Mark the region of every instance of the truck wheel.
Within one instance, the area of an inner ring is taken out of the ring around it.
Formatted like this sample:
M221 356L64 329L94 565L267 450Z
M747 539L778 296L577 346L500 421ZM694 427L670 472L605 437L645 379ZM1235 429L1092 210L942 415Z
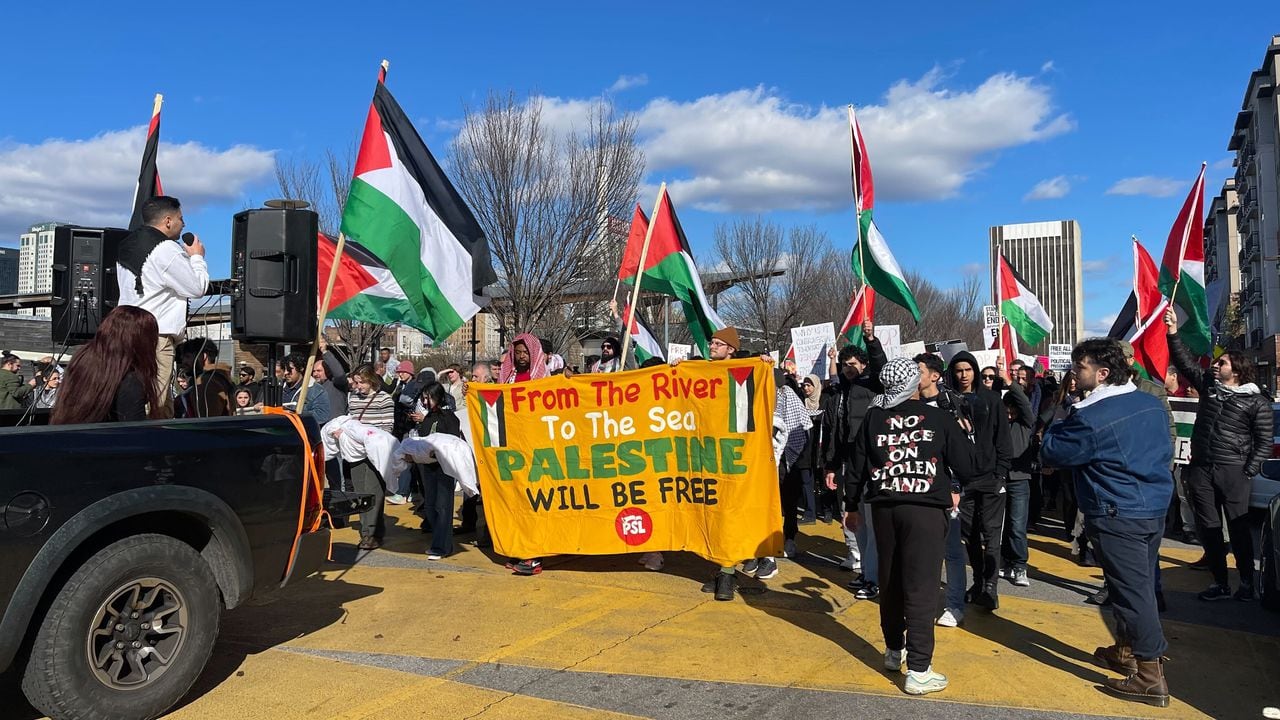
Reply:
M22 681L23 691L33 706L57 720L145 720L160 715L183 697L203 670L216 639L222 602L214 577L203 558L187 544L165 535L145 534L122 539L95 554L77 570L58 593L39 628Z
M1273 611L1280 611L1280 579L1277 575L1280 569L1276 564L1277 560L1275 548L1275 542L1272 528L1265 527L1262 538L1261 568L1259 585L1261 596L1261 604L1267 609Z

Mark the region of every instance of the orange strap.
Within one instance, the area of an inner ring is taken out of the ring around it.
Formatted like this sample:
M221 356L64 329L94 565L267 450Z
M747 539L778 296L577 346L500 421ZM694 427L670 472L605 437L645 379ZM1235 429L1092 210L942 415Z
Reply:
M313 532L319 529L327 513L323 505L323 483L315 465L311 445L306 430L299 415L280 407L267 406L263 408L264 414L281 415L287 418L298 433L304 448L304 481L300 499L300 503L297 527L288 562L286 566L286 572L292 568L298 549L301 537L304 532ZM321 500L322 506L320 511L309 527L304 527L308 489L314 490ZM329 555L331 560L331 547Z

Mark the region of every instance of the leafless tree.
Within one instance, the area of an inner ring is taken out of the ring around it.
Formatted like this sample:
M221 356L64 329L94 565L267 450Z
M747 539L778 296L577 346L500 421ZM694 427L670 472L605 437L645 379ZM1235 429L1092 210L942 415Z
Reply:
M536 330L544 334L568 336L574 313L556 309L565 290L585 281L608 283L617 267L607 267L618 251L605 245L605 218L629 218L644 165L643 153L636 142L635 117L618 112L607 99L595 103L580 126L561 132L543 114L543 102L537 97L521 100L513 93L492 93L480 108L465 107L463 128L452 144L451 176L485 231L499 269L506 323L517 331Z

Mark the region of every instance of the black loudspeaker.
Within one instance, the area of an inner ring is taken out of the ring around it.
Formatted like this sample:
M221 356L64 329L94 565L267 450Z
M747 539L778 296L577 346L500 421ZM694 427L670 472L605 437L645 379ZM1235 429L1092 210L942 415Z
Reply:
M318 215L311 210L266 208L244 211L235 215L233 220L231 273L233 286L231 324L232 336L239 340L253 342L303 343L312 342L316 331Z
M74 226L60 226L55 229L52 271L52 297L51 301L52 339L57 344L83 342L92 339L102 319L117 303L119 294L116 272L117 251L120 243L130 233L126 230L114 228L94 228Z

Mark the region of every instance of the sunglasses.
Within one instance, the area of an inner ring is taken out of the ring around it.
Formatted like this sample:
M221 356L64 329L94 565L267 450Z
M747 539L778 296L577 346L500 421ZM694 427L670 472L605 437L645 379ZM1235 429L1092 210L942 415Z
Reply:
M983 380L993 380L998 376L991 374L983 374L982 377Z

